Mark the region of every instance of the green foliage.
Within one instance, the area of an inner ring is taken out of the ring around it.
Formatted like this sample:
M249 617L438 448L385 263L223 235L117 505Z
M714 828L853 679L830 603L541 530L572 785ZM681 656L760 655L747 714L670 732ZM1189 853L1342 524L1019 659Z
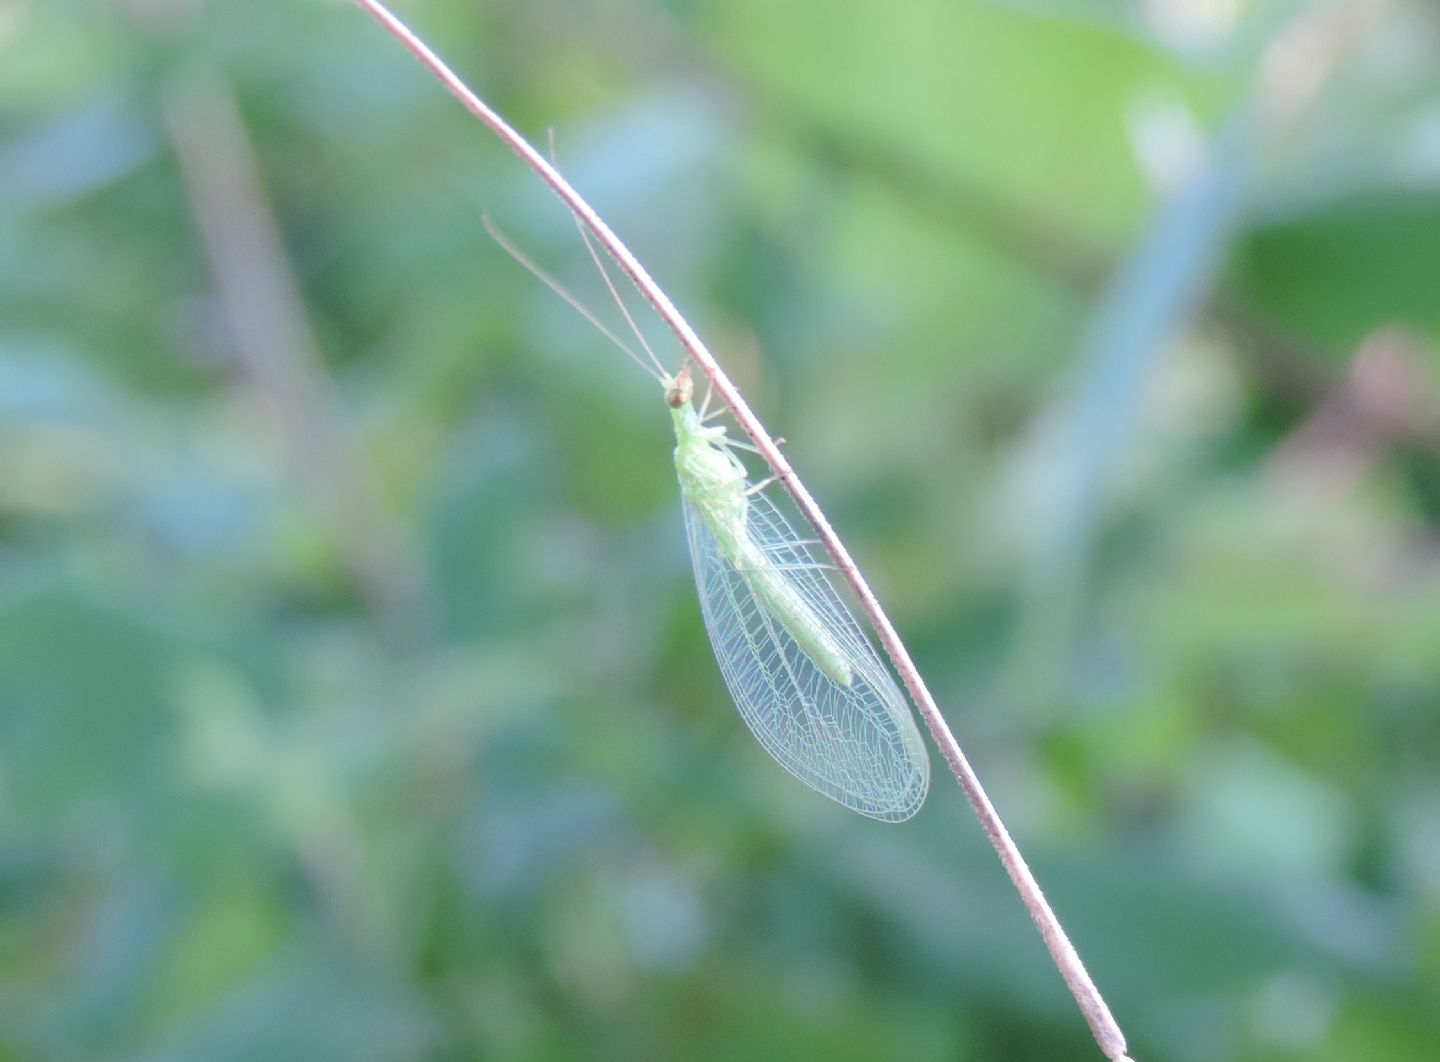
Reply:
M0 19L0 1058L1045 1059L1099 1057L959 795L939 772L927 809L898 829L851 817L784 776L742 729L709 654L684 553L665 410L654 387L484 237L483 210L597 307L606 302L567 218L549 194L355 7L336 4L19 2ZM862 561L1143 1060L1430 1060L1440 1039L1440 476L1440 210L1440 27L1430 4L1397 0L1349 41L1320 95L1285 122L1267 119L1264 72L1307 3L580 3L436 0L402 9L482 92L538 141L553 125L564 167L709 337ZM257 229L246 159L253 157L283 250L237 253ZM292 282L324 374L285 307ZM1324 64L1304 50L1287 86Z

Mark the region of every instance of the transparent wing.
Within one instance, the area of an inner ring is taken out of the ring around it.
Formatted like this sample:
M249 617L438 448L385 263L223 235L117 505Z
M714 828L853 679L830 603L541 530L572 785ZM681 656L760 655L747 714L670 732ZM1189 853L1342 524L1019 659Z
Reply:
M928 790L929 764L924 745L905 698L831 584L828 575L781 514L762 495L749 498L748 529L753 540L788 579L850 659L854 674L848 687L830 679L756 597L743 576L728 559L699 514L687 503L685 518L703 617L725 682L749 728L775 760L803 782L846 807L872 818L888 821L906 820L918 810Z

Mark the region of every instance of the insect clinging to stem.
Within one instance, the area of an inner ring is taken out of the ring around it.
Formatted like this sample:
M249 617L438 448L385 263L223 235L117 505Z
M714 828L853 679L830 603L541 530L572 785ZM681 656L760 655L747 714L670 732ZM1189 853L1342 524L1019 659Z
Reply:
M728 687L747 722L773 756L810 785L868 816L897 821L914 814L928 788L928 760L903 697L807 548L763 496L764 483L749 485L733 449L748 446L707 424L706 403L694 411L685 370L672 377L646 347L649 365L616 340L665 390L677 431L677 459L687 441L721 477L708 495L676 460L702 609ZM587 237L592 233L663 320L784 486L869 621L1003 865L1102 1052L1113 1062L1131 1062L1127 1040L989 797L900 637L828 520L706 346L635 256L557 169L379 0L356 1L424 65L460 103L517 154L566 203L615 297L620 299ZM493 236L613 340L614 336L589 311L490 228ZM619 307L644 345L622 299ZM794 594L781 592L781 576ZM706 496L720 504L706 509Z
M583 226L578 227L586 247L644 356L618 337L581 302L517 248L487 217L486 228L503 249L565 300L663 387L676 435L674 459L703 619L722 675L744 721L763 746L781 765L809 786L862 815L885 821L903 821L919 810L929 787L929 763L922 739L905 698L830 581L827 568L763 493L771 479L753 483L735 450L747 444L729 438L705 400L696 410L689 363L671 375L649 346Z

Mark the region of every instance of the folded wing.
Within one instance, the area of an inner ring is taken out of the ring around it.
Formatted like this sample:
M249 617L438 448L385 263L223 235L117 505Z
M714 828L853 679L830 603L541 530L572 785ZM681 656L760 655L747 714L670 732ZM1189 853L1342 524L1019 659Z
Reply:
M783 573L852 662L853 680L844 686L826 674L753 592L747 578L726 556L698 513L686 504L685 517L702 613L724 679L747 725L771 755L801 781L848 808L875 819L899 822L912 816L922 804L928 788L929 766L924 744L906 700L830 582L830 576L771 502L757 494L748 499L747 530L770 564Z

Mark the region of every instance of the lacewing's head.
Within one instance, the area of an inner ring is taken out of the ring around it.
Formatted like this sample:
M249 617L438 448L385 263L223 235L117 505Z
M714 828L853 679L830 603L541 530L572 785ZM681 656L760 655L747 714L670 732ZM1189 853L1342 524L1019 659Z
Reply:
M679 409L687 405L691 402L693 391L693 385L689 366L687 363L675 377L662 381L666 387L666 402L673 409Z

